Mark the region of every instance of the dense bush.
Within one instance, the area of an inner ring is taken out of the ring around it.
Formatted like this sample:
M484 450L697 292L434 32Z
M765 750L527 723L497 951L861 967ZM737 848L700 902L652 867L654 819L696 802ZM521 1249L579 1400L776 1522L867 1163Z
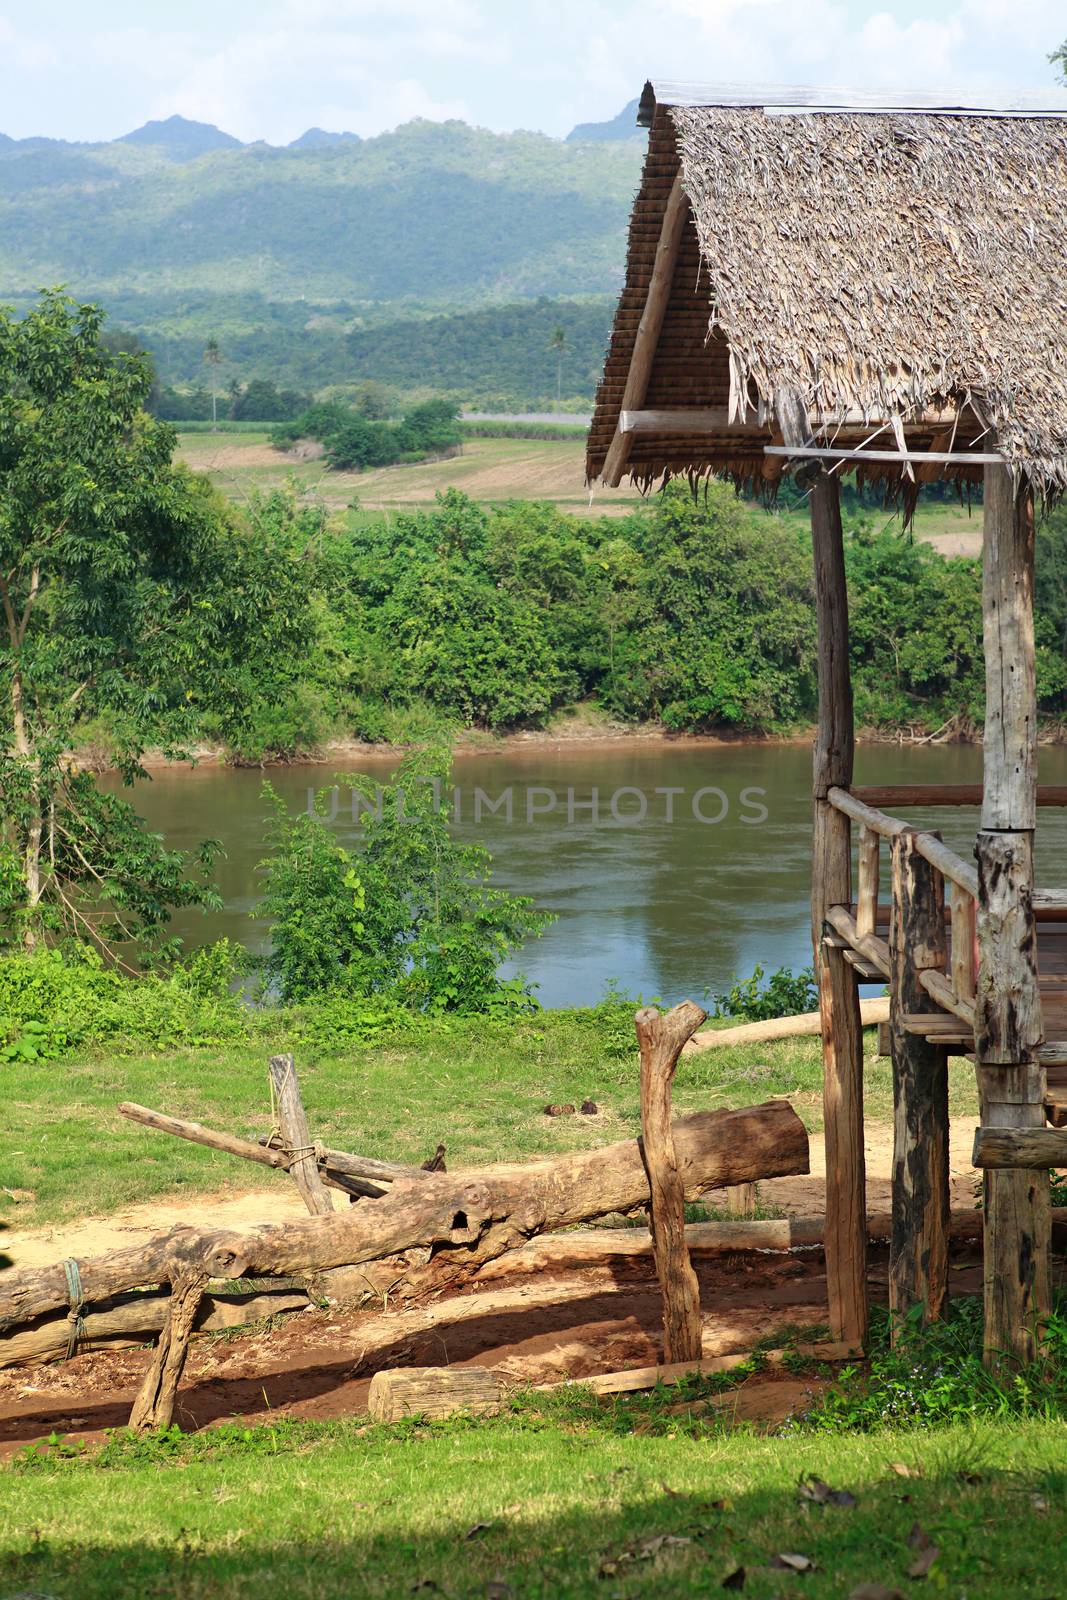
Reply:
M313 439L324 444L327 461L334 469L360 471L405 460L415 460L456 450L464 437L458 421L458 406L445 400L432 400L408 410L399 423L373 419L374 406L361 410L340 401L321 402L308 407L297 418L274 431L273 441L278 448L286 448L301 439Z
M228 990L243 961L243 952L225 942L198 950L184 965L131 980L87 946L71 942L62 948L39 948L35 953L0 956L0 1059L52 1060L79 1046L136 1041L136 1047L147 1050L216 1043L241 1037L246 1026L241 1007Z
M379 788L368 780L354 778L352 787L365 803L360 810L361 848L357 854L342 847L319 814L291 817L268 783L263 791L273 810L268 856L262 864L266 890L258 912L271 920L271 951L262 964L269 987L286 1004L326 995L381 996L419 1011L468 1013L532 1008L534 1003L523 981L498 977L498 968L526 939L537 936L552 918L533 909L531 901L491 887L490 855L479 846L459 844L448 831L449 790L447 758L429 751L404 762L392 784Z

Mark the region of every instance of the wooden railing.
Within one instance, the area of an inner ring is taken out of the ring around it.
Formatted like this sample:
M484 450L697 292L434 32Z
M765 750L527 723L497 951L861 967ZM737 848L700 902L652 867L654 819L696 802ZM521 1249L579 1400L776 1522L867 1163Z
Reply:
M889 942L878 935L881 842L910 834L913 848L951 888L948 916L951 933L947 970L923 969L917 973L918 982L936 1004L973 1026L976 971L975 923L978 888L978 870L958 856L933 833L915 828L870 804L862 795L898 794L910 804L928 803L927 792L911 786L888 790L852 792L833 787L827 796L831 805L858 825L856 909L854 915L848 906L831 907L826 916L835 933L888 978L891 970Z

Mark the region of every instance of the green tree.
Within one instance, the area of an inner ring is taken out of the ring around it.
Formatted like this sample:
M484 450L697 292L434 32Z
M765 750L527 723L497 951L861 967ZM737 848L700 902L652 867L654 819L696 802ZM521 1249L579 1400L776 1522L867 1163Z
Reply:
M1049 56L1049 61L1059 69L1060 82L1067 83L1067 39Z
M528 938L537 937L554 918L533 908L532 902L492 887L491 858L481 846L459 844L449 833L447 819L451 801L448 754L430 749L408 757L388 787L359 776L348 781L360 818L360 847L352 852L340 845L325 819L331 791L318 795L315 814L291 818L269 783L263 789L272 813L269 841L273 853L261 864L266 891L258 912L271 918L272 950L265 963L266 978L284 1001L301 1001L327 992L362 996L387 993L419 1010L473 1012L532 1007L532 999L522 979L500 979L497 968Z
M570 347L567 338L566 331L562 325L557 324L552 331L547 348L556 356L556 410L560 410L562 386L562 370L563 360Z
M224 505L207 483L170 463L176 436L142 409L151 377L140 357L109 352L100 342L101 313L52 291L23 320L0 312L0 937L33 948L44 935L82 935L109 949L115 940L156 936L174 906L210 903L208 848L192 862L144 830L128 802L99 788L72 760L80 726L88 719L106 717L121 775L132 781L149 742L176 753L211 707L228 726L241 673L261 671L268 694L270 666L305 629L299 598L306 581L285 547L263 550L250 531L230 523Z
M218 369L222 358L219 344L216 338L210 337L206 343L203 355L203 361L210 367L212 410L212 431L217 431L217 403Z

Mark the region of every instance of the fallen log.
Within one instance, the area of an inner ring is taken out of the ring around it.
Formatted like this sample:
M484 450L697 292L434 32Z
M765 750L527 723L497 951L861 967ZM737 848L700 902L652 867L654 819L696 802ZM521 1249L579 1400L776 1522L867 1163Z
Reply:
M819 1010L793 1016L743 1024L720 1030L709 1030L695 1034L684 1047L687 1054L700 1050L767 1042L792 1037L817 1036L822 1030ZM861 1026L868 1027L889 1021L889 997L881 997L860 1002Z
M197 1272L211 1278L306 1276L343 1266L380 1262L393 1295L405 1298L470 1281L483 1264L535 1236L616 1212L624 1214L648 1203L648 1184L636 1139L525 1165L497 1166L466 1174L421 1174L419 1180L396 1179L387 1196L328 1215L240 1231L177 1228L124 1251L78 1263L82 1304L94 1304L131 1289L184 1279ZM808 1142L805 1128L788 1101L773 1101L759 1107L697 1114L674 1123L676 1152L687 1199L694 1200L711 1188L808 1171ZM0 1284L0 1332L69 1306L67 1271L60 1265L7 1272ZM414 1261L385 1262L407 1251L417 1252Z
M54 1317L0 1337L0 1367L57 1360L105 1347L112 1349L135 1347L146 1344L162 1330L171 1298L165 1291L123 1295L82 1316L73 1353L70 1349L70 1325L67 1317ZM195 1324L196 1332L211 1332L257 1322L281 1313L304 1309L310 1304L305 1292L280 1289L249 1295L208 1294L203 1298Z

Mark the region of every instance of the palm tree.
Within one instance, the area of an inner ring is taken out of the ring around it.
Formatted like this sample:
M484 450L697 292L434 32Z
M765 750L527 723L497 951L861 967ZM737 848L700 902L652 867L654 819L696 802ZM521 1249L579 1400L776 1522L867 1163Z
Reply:
M218 341L212 336L206 343L203 358L204 362L212 367L211 384L212 406L212 432L217 431L217 370L221 360L221 354Z
M556 410L560 409L561 401L562 367L564 354L570 349L565 330L562 325L558 325L554 328L546 348L555 353L557 361Z

